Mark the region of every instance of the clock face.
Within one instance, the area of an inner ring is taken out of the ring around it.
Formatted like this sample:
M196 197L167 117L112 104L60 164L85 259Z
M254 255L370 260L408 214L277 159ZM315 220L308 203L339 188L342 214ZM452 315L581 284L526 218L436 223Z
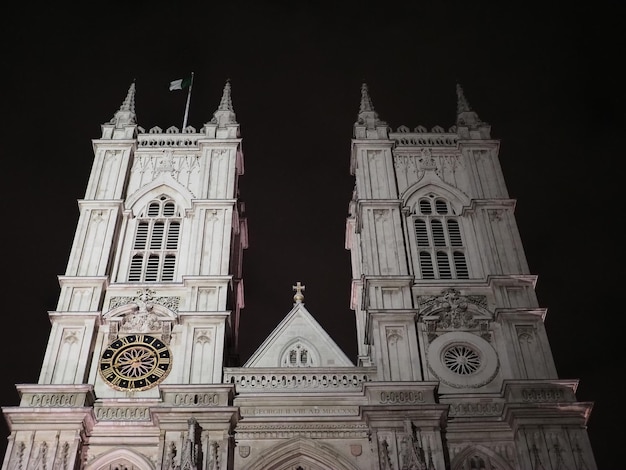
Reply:
M131 335L120 338L110 344L104 351L99 363L99 371L101 376L110 387L123 391L139 391L151 388L162 382L171 370L171 355L168 346L160 340L152 336L141 335Z

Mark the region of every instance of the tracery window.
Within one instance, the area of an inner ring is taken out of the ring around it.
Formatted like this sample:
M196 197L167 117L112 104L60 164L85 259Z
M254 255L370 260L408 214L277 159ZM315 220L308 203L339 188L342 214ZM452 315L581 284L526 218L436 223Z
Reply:
M288 352L284 356L282 362L281 360L283 366L292 367L309 367L313 365L313 360L309 350L303 345L298 342L288 349Z
M452 208L446 199L431 194L419 199L413 220L415 235L415 240L417 248L419 269L422 279L469 279L469 272L465 254L465 248L458 219L454 214Z
M128 276L128 280L132 282L165 282L174 280L176 261L178 253L181 218L174 201L164 195L150 202L144 212L138 217L137 226L133 243L130 267Z

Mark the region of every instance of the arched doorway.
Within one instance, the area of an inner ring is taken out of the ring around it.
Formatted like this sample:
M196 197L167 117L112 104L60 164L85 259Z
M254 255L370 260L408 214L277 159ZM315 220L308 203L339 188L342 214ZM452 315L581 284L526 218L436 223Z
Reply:
M154 466L145 456L128 449L115 449L97 457L94 461L90 462L85 468L85 470L154 470Z
M329 445L309 439L299 438L295 438L278 444L264 452L244 470L360 470L351 462L346 458L341 455Z

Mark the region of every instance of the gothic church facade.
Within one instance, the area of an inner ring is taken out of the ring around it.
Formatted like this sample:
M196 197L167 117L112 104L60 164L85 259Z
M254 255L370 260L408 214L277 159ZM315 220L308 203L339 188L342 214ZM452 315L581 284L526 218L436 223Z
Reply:
M17 385L21 403L1 409L11 431L1 470L27 469L144 470L522 470L597 469L585 427L593 405L576 400L577 381L558 378L543 322L546 310L539 306L515 220L515 201L509 197L498 159L499 145L457 87L457 122L449 130L401 127L394 131L377 115L365 84L353 132L350 168L356 181L346 226L346 248L350 250L352 267L351 305L356 315L357 363L350 360L304 306L304 286L296 283L293 308L243 366L235 364L240 312L243 305L242 259L247 243L247 227L238 193L238 177L245 171L241 138L228 82L214 116L198 131L192 127L143 130L136 121L134 83L111 121L102 125L102 137L93 140L94 160L65 274L59 277L60 293L38 382Z

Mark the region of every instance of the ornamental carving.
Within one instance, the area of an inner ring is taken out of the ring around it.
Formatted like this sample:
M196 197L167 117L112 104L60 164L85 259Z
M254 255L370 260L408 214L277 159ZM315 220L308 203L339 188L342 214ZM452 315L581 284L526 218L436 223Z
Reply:
M133 170L143 175L144 174L152 181L162 174L170 175L174 179L182 184L187 184L190 173L199 173L200 169L199 159L197 155L175 155L169 149L165 154L145 155L135 155ZM171 139L167 142L174 145L171 146L177 146ZM161 142L165 144L166 140Z
M404 423L405 427L404 434L400 442L400 449L399 453L401 470L419 470L423 469L436 470L433 460L431 446L427 443L425 447L420 429L413 424L408 418Z
M485 296L471 295L467 296L461 295L457 289L446 289L438 296L418 296L417 301L421 317L426 326L429 336L429 340L433 341L437 336L435 331L442 330L447 331L455 329L461 329L465 330L478 329L480 336L487 341L490 341L489 322L492 318L486 313L482 313L478 310L485 310L487 302Z
M393 469L391 461L390 448L389 444L386 438L379 439L379 462L381 470L391 470Z
M450 404L449 413L450 416L500 416L503 407L501 403L493 403L471 402L463 402L463 403Z
M392 390L390 391L381 391L379 398L381 404L412 404L423 403L424 401L423 391L405 390L407 391L397 390Z
M401 329L393 328L389 328L391 329L387 329L386 335L388 343L393 346L394 344L395 346L397 342L402 341L403 338Z
M430 149L429 148L425 148L421 150L421 154L418 158L418 167L420 171L429 171L427 170L437 171L437 164L434 158Z
M178 393L173 396L172 404L176 406L197 406L201 407L210 406L218 406L220 403L220 399L219 394L215 393Z
M498 222L502 220L504 212L500 209L490 209L486 212L488 212L489 220L491 222Z
M239 455L243 458L247 458L250 454L250 446L248 445L240 445L239 447L238 445L239 451Z
M160 305L176 312L178 308L180 297L155 297L155 291L146 288L137 291L137 296L133 297L112 297L110 301L110 308L113 309L121 306L128 305L132 306L131 310L126 313L121 321L117 320L109 322L109 340L112 341L117 338L119 332L130 333L160 333L164 343L169 344L171 337L171 321L168 319L162 319L154 310L155 305Z
M180 297L176 296L158 297L154 295L155 291L148 289L145 289L137 291L138 295L134 297L124 296L119 296L111 297L109 304L109 309L111 310L121 306L127 305L133 303L138 304L138 302L149 302L153 306L156 304L164 307L174 312L178 312Z
M77 406L77 397L75 394L63 393L57 394L33 394L30 400L31 406L36 407L72 407Z
M202 429L195 418L190 418L188 421L188 434L183 444L183 448L180 463L180 469L193 470L200 470L202 467L202 452L201 433ZM208 467L212 469L216 467L210 466Z
M549 388L537 388L533 389L523 389L521 393L523 402L558 402L564 400L564 395L563 391L559 389Z
M305 388L347 390L361 389L363 384L372 380L372 376L367 374L360 375L352 374L331 374L312 372L301 372L299 370L297 374L276 374L260 375L252 373L227 375L226 380L236 384L238 392L242 392L246 390L254 391L279 389L288 390L296 390Z
M149 407L95 407L96 418L101 421L141 421L150 420Z

